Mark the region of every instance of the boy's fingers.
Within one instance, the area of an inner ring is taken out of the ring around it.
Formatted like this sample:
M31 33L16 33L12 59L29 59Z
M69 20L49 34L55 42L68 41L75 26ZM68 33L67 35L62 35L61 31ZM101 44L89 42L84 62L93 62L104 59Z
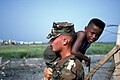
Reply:
M90 66L90 62L91 64L89 57L87 61L85 61L86 67Z
M90 62L85 62L86 66L86 67L90 66Z

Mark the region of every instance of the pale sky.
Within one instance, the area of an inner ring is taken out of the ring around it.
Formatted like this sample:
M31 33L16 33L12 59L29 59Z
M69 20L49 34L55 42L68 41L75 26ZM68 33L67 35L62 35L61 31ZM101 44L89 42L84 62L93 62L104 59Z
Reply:
M50 32L52 25L53 22L61 22L59 21L71 22L75 24L75 31L84 30L84 28L92 18L98 18L102 20L107 24L105 25L113 24L117 25L120 24L120 0L0 0L0 39L4 40L13 39L11 40L22 41L37 41L48 42L47 38L46 40L46 35ZM106 27L104 32L98 41L103 42L114 42L116 41L116 37L117 27Z

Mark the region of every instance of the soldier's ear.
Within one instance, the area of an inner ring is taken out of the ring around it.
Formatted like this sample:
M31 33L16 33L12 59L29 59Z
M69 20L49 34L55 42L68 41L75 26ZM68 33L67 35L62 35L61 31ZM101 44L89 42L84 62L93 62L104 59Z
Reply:
M62 44L65 45L66 45L68 41L65 39L63 39Z

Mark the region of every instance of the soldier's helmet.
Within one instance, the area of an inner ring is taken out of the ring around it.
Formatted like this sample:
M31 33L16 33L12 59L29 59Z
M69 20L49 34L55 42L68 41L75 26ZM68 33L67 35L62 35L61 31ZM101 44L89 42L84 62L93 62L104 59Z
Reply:
M46 38L48 39L52 39L57 37L62 34L74 34L75 32L74 28L74 24L73 23L63 22L56 22L58 23L53 22L53 25L51 31L47 36Z

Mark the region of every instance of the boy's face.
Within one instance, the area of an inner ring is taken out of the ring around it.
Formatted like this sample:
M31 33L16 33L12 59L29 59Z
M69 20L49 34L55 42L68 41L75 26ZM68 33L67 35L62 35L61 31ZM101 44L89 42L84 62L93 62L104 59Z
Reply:
M102 33L102 29L101 29L94 24L91 24L85 28L85 31L86 37L89 43L92 43L96 41L97 39L98 41L98 39Z

